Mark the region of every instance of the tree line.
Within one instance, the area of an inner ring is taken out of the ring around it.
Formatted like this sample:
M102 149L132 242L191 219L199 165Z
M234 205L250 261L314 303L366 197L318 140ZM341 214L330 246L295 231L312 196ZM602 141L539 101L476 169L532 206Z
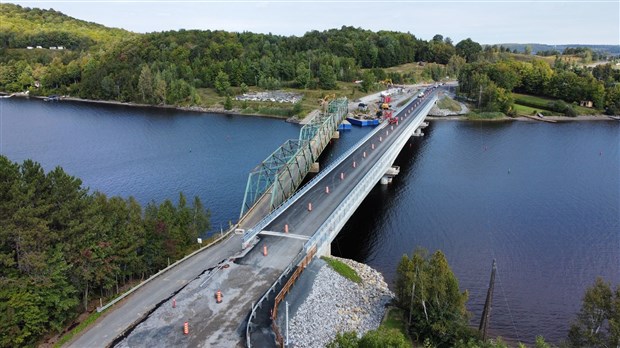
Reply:
M35 8L24 8L18 5L2 3L0 7L0 49L13 48L21 48L41 46L45 48L60 46L70 49L79 50L87 49L95 44L119 39L133 34L121 29L108 28L102 25L72 18L52 9L46 10Z
M477 331L468 325L472 315L465 308L468 297L467 291L461 292L458 283L443 253L439 250L430 255L423 249L418 249L410 256L404 255L397 267L397 274L395 287L396 305L406 311L409 335L416 342L428 347L476 347L503 348L508 346L500 338L482 341ZM584 294L581 308L570 326L565 340L561 343L561 347L616 347L620 345L620 284L615 287L598 277L593 285L587 288ZM540 348L551 348L550 344L546 343L543 337L537 335L534 347ZM385 343L398 338L398 333L385 334ZM346 343L345 337L337 337L336 342ZM336 345L332 348L347 347L347 344ZM399 348L404 345L392 345ZM367 345L372 348L378 345ZM522 343L518 347L525 347Z
M579 103L584 100L593 101L594 107L605 110L610 114L618 114L620 110L620 71L613 68L611 63L599 65L593 68L583 67L568 63L557 56L553 68L547 61L540 59L534 59L530 61L518 61L511 58L491 54L491 59L482 58L459 69L459 92L466 97L476 102L483 111L499 111L510 114L514 100L511 93L516 92L544 96L561 100L567 103ZM574 117L576 114L572 107L559 103L549 107Z
M0 314L0 347L32 346L47 332L59 332L80 313L88 310L90 300L119 294L119 288L135 280L146 278L197 248L197 237L210 230L209 215L197 196L190 204L181 192L177 206L167 199L160 204L150 203L143 209L134 198L109 197L99 192L89 193L80 180L67 174L59 166L46 174L40 164L27 159L21 164L14 163L0 155Z
M469 55L470 38L454 45L451 39L437 34L431 41L422 40L409 33L386 31L377 32L351 27L321 31L311 31L300 37L242 32L183 30L143 34L123 33L113 29L107 32L95 24L78 21L55 11L24 8L16 5L0 4L11 16L10 25L0 27L0 38L4 38L4 53L0 59L0 89L10 92L29 90L34 94L57 93L75 95L85 98L129 101L153 104L196 104L200 102L196 88L216 88L221 85L234 87L257 86L267 89L286 87L334 89L337 81L351 82L362 77L363 69L379 69L417 61L434 62L445 65L456 54ZM56 23L58 34L44 28L32 34L47 38L44 45L62 45L75 49L63 52L24 52L8 49L23 46L28 39L35 45L35 38L17 40L17 38L47 22ZM71 45L74 35L85 35L89 44ZM79 23L87 34L74 29Z

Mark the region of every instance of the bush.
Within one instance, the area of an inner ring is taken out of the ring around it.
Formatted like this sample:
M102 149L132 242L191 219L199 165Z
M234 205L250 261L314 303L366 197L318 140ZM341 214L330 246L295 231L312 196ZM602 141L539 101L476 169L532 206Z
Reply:
M555 100L557 101L549 102L548 105L547 105L549 109L565 114L567 116L572 117L576 117L577 113L573 107L565 102L561 100Z

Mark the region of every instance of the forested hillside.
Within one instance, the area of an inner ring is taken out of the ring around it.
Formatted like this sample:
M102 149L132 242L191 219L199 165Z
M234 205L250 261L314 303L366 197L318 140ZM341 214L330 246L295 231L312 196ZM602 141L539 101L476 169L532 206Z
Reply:
M75 19L53 10L44 10L36 8L24 8L18 5L8 4L0 4L0 48L21 48L41 46L46 48L60 46L71 49L86 49L95 44L116 40L132 34L124 30L108 28L102 25Z
M59 167L46 174L38 163L28 160L19 165L0 155L0 318L0 347L34 346L38 340L49 332L59 332L80 313L86 310L90 300L114 295L129 281L148 277L198 247L195 239L209 229L209 214L196 196L190 205L182 193L177 206L168 199L161 204L149 203L144 210L134 198L109 197L99 192L91 193L83 187L80 179L68 175Z
M54 11L21 8L15 5L1 4L5 20L0 28L4 48L0 60L0 89L9 92L28 90L35 95L54 93L66 94L87 98L159 104L190 105L200 103L196 88L215 87L217 82L226 86L257 86L267 89L274 89L284 85L292 87L334 89L337 81L352 81L362 77L362 69L387 67L418 61L445 63L458 51L449 38L440 37L429 42L417 39L413 34L387 31L376 32L348 27L320 32L312 31L301 37L215 31L184 30L149 34L132 34L73 19ZM44 47L61 45L71 49L60 52L49 50ZM17 49L40 44L44 49L23 50Z

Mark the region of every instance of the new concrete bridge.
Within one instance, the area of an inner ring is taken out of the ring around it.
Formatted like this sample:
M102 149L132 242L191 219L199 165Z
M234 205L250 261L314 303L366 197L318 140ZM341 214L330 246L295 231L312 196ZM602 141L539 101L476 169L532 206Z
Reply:
M219 248L230 250L232 242L244 250L233 257L234 251L223 257L222 250L205 250L203 254L216 253L212 257L197 263L188 260L151 283L150 288L161 290L160 286L169 286L178 269L186 269L188 273L182 277L174 291L151 299L149 305L131 306L135 298L150 297L150 291L134 293L83 335L68 345L75 347L86 345L106 347L117 343L120 347L149 346L233 347L248 345L258 347L275 346L274 335L270 328L269 308L273 307L275 295L299 263L310 255L329 254L330 243L373 187L382 180L394 175L393 162L410 137L419 131L427 114L437 99L435 88L425 90L425 96L413 98L409 103L395 113L398 124L382 123L357 144L321 172L280 206L243 234L225 241ZM126 323L115 328L113 324L130 313L136 319L131 319L129 329ZM223 295L223 301L218 303L213 295L219 290ZM185 334L183 329L185 322L189 322L189 332ZM114 314L122 307L126 313L120 316Z

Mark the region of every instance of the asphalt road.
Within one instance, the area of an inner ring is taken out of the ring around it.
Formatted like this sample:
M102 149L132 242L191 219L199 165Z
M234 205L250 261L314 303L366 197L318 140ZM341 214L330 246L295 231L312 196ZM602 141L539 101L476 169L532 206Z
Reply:
M332 213L334 208L338 206L348 195L352 186L356 185L374 165L379 158L390 148L407 125L418 115L413 111L409 116L403 117L399 124L389 125L384 122L379 125L380 130L327 175L323 178L310 190L267 226L264 230L283 232L285 224L288 224L289 233L312 236ZM404 109L399 115L405 115L406 111L410 109L419 110L421 106ZM429 96L421 102L427 101L431 97ZM312 203L312 210L307 209ZM326 192L326 187L329 187L329 193Z
M220 262L240 251L241 237L233 234L227 239L211 247L206 249L150 282L108 310L92 325L80 335L64 346L73 348L96 347L105 347L110 345L116 337L120 335L133 324L141 320L145 314L151 311L160 303L168 299L181 288L197 277L206 270L215 266Z

